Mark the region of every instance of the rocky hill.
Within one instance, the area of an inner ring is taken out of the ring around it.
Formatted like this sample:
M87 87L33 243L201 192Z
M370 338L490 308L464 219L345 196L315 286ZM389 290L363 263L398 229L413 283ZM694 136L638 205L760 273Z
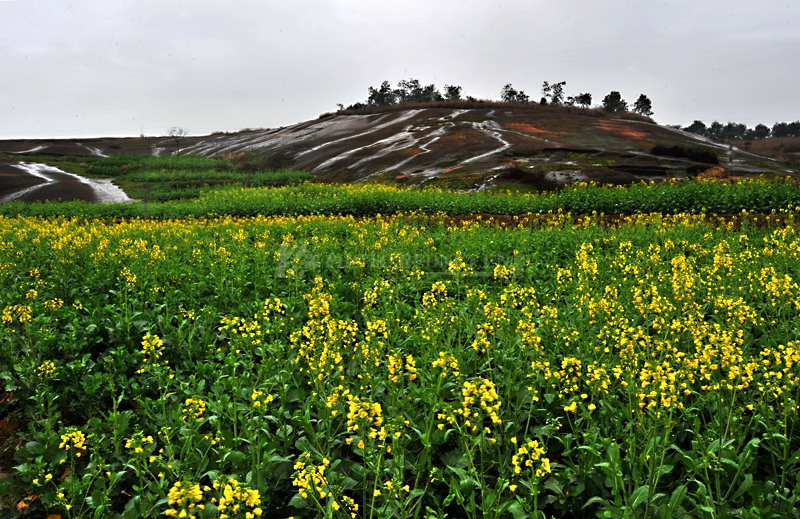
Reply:
M442 106L396 107L376 113L340 113L282 128L184 138L181 152L210 156L239 156L250 153L263 155L271 165L310 171L324 180L353 182L386 181L411 185L434 184L469 190L483 189L493 185L512 184L543 188L580 181L623 184L642 179L661 179L702 173L715 166L714 176L739 176L798 173L793 168L768 158L655 123L643 117L578 108L494 104L476 107ZM84 155L139 154L163 155L175 152L175 143L168 138L0 141L0 152L20 154Z

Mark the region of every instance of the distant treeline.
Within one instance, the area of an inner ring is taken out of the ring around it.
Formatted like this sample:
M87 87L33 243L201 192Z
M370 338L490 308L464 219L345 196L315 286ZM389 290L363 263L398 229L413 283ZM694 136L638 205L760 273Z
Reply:
M721 142L728 140L753 140L762 139L770 137L800 137L800 121L788 123L782 122L773 124L772 128L760 123L753 128L748 128L745 124L730 122L724 125L722 123L715 121L708 126L701 121L695 120L691 125L684 127L676 126L677 128Z
M378 88L369 86L367 101L357 102L346 107L338 103L338 111L355 110L371 107L382 107L405 103L425 103L445 101L480 101L470 96L462 97L462 86L445 84L443 93L439 91L435 84L423 85L418 79L400 80L396 88L392 88L389 82L384 80ZM567 81L558 82L551 84L545 81L541 90L542 96L538 104L546 105L591 107L592 99L591 93L580 93L574 96L566 96L564 90ZM651 101L645 94L641 94L635 103L630 107L618 91L611 91L604 99L599 108L609 112L634 112L644 116L649 116L653 114ZM520 104L531 103L530 96L523 91L518 91L509 83L502 87L500 94L502 102Z

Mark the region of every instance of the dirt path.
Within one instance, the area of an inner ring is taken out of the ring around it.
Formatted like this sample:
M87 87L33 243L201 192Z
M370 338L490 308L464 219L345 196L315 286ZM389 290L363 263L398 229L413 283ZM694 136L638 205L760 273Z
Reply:
M20 162L16 164L0 164L0 203L14 201L33 202L37 201L60 200L65 201L80 200L92 203L122 203L132 201L120 188L112 184L110 180L104 179L88 179L45 164Z

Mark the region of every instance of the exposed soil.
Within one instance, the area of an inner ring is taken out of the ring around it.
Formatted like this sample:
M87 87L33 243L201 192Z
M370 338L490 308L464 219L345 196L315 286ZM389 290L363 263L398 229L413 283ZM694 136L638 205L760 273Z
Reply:
M33 176L18 168L6 163L0 163L0 201L9 196L20 191L34 187L45 183L45 180Z
M10 171L7 175L0 177L0 181L5 181L7 177L14 179L13 187L6 187L0 188L0 203L11 201L33 202L42 201L66 201L79 200L94 203L99 201L95 190L89 185L81 182L73 176L65 173L52 172L48 173L55 181L50 182L29 174L23 170L16 167L4 164L3 171Z
M57 168L44 164L32 162L20 162L13 164L0 164L1 180L8 180L7 184L0 184L4 186L0 191L0 203L15 201L29 202L44 201L67 201L78 200L94 203L127 202L132 201L126 194L109 180L99 179L87 179L78 175L62 171Z

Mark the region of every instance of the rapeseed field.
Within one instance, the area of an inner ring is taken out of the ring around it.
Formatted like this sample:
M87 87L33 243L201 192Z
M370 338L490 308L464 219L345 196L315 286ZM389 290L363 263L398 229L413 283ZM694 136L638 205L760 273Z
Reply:
M553 214L532 218L450 218L443 215L244 217L120 221L0 216L0 372L13 461L0 491L14 497L15 509L2 512L22 517L225 518L283 517L402 518L487 517L797 517L800 494L800 438L797 433L800 372L800 248L796 211L767 215L643 214L614 218Z

